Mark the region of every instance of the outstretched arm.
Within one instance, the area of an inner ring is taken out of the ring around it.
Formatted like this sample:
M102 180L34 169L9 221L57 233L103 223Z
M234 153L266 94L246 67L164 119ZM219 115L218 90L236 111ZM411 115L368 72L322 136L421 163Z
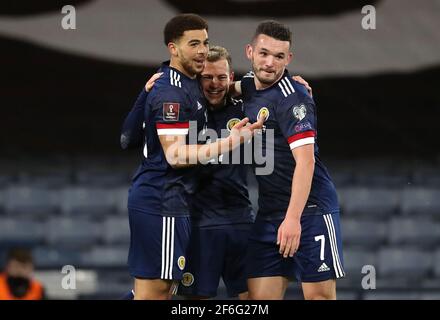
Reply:
M159 138L168 163L175 169L182 168L201 163L206 163L213 158L217 158L221 154L226 153L236 148L242 143L251 139L256 129L261 129L265 119L262 116L258 121L252 124L248 124L249 119L245 118L235 125L231 130L231 132L228 138L220 139L215 142L203 145L199 145L195 144L191 145L187 145L185 135L160 135Z

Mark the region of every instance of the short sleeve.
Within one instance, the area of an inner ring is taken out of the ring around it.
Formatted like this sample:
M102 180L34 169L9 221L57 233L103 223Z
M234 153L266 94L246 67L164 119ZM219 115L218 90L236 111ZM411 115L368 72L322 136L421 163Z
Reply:
M276 113L277 119L281 130L289 145L291 150L304 145L315 143L316 131L316 127L315 106L312 100L306 98L300 99L295 95L290 95L277 106Z
M242 96L245 100L249 99L256 90L255 88L254 75L252 71L251 71L246 74L243 77L240 81L241 92Z
M166 88L158 90L151 102L154 122L155 123L158 135L187 135L189 130L189 122L191 114L191 107L187 97L183 90L177 87L166 87Z

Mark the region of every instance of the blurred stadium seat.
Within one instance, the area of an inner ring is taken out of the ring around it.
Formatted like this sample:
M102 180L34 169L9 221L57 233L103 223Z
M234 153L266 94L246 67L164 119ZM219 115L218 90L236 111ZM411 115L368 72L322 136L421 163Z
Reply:
M378 275L381 277L404 277L410 279L420 279L429 274L432 270L433 256L428 252L412 247L388 247L380 250L378 257Z
M60 208L58 190L32 185L10 185L6 191L5 208L6 212L11 215L26 215L30 217L46 217L52 214L59 212Z
M130 240L130 233L128 221L128 217L108 217L103 224L103 232L102 234L103 238L103 242L107 244L128 244Z
M342 188L338 190L341 206L344 216L348 217L353 216L385 217L394 214L398 208L400 197L399 189L374 188L360 187L352 187L350 188Z
M21 219L20 220L9 217L0 217L0 246L6 247L17 246L33 246L37 245L42 242L43 238L43 227L42 223L33 220L29 220Z
M90 267L95 267L102 268L106 267L117 268L127 267L128 245L123 246L94 246L91 250L84 253L82 260L84 264Z
M406 215L423 216L430 216L440 218L440 188L436 189L431 188L415 187L408 187L403 190L401 206L402 213Z
M117 205L115 198L114 190L109 188L103 188L79 186L70 186L63 189L61 193L61 207L64 214L75 216L84 214L87 215L93 214L97 217L100 217L114 213L117 211Z
M388 225L386 220L384 221L369 219L363 219L345 218L345 217L341 219L341 224L343 227L343 231L342 235L344 244L352 246L361 246L365 248L375 248L384 243L386 239L386 236Z
M97 242L102 236L102 226L99 224L91 220L82 218L53 217L45 224L46 232L45 234L47 243L52 246L63 247L67 249L76 248L88 248Z
M395 217L390 221L389 234L389 242L393 245L400 245L409 244L429 247L440 243L440 223L426 218L422 218L418 217Z
M58 272L61 272L61 268L66 265L71 265L75 267L75 268L82 265L82 256L80 251L69 249L68 251L64 248L56 248L52 247L42 246L43 247L38 247L33 250L33 254L35 261L36 267L40 269L58 269Z

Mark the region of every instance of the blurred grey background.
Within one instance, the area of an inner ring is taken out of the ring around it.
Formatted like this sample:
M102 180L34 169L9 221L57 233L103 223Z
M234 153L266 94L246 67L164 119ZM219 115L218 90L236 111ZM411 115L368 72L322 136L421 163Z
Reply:
M78 0L69 2L45 0L32 3L6 2L0 3L0 70L0 108L3 121L0 132L0 267L4 261L7 248L23 245L32 249L38 271L36 275L46 286L49 299L117 299L132 287L126 264L129 236L126 202L131 175L139 163L142 150L124 151L119 149L119 132L122 122L146 80L168 56L162 41L162 30L168 19L179 12L196 12L208 19L211 44L223 45L230 50L238 78L250 68L243 52L258 22L264 19L276 19L289 25L293 31L295 60L290 68L291 73L302 75L312 85L319 114L319 139L321 155L336 183L341 205L346 278L338 282L338 298L346 299L440 299L440 152L437 130L440 117L440 0L416 2L407 0L345 1L221 0L212 3L196 0L179 1L175 0ZM63 265L73 265L77 270L77 289L63 290L61 284ZM66 3L76 8L76 30L64 30L61 26L63 15L60 10ZM376 30L364 30L361 26L363 5L373 5L376 9ZM373 265L376 271L376 290L364 290L361 284L364 265ZM286 299L298 299L302 296L297 283L290 286ZM251 179L250 192L256 206L257 192L255 182ZM221 286L218 298L226 297L225 288Z

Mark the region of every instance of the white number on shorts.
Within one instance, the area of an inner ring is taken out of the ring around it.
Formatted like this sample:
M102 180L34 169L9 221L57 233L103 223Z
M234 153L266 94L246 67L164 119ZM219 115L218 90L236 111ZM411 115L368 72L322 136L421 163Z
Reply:
M315 241L321 241L320 258L321 262L322 261L324 260L324 256L325 240L325 236L323 235L318 235L320 236L315 236Z

